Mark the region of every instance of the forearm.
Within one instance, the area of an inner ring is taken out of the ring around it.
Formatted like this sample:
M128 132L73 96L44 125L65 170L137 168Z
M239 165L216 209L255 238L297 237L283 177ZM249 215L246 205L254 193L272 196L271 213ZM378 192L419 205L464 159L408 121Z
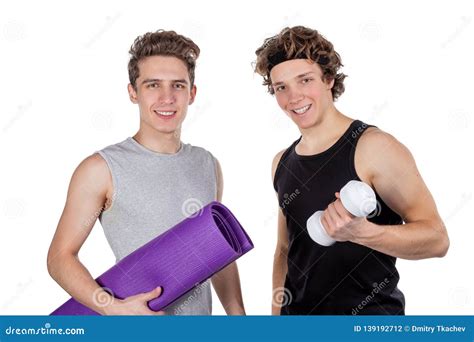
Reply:
M272 315L280 315L282 302L284 295L280 295L283 291L285 279L287 272L287 254L282 251L276 251L274 258L273 266L272 287Z
M245 315L245 311L243 303L238 270L236 262L234 262L213 276L211 280L214 288L225 310L228 315Z
M103 315L108 306L113 304L114 298L101 288L78 258L72 255L61 255L56 258L54 262L49 262L48 266L48 270L53 279L67 292L76 300L82 304Z
M367 221L367 229L363 230L367 233L363 236L355 237L352 241L391 256L404 259L415 260L436 257L441 257L445 255L449 246L449 240L444 226L442 222L430 221L420 221L399 225L377 225Z

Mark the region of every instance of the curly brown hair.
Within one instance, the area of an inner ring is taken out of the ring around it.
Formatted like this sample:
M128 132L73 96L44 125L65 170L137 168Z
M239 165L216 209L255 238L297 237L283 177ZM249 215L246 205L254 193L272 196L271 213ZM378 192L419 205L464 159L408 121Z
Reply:
M331 90L334 102L344 92L345 88L343 83L346 75L342 73L338 73L339 68L343 66L340 56L334 49L333 44L321 35L318 31L302 26L290 27L284 28L280 33L275 36L265 39L263 45L256 50L257 59L255 63L255 72L263 76L264 80L263 85L267 86L270 94L274 94L274 90L271 84L270 71L275 65L284 60L300 59L308 59L318 63L323 73L322 80L328 82L334 80L334 84Z
M137 37L131 47L129 52L131 56L128 65L128 70L130 83L136 91L136 81L139 76L139 69L138 65L139 61L147 57L154 56L170 56L175 57L183 61L187 67L191 86L194 86L195 71L196 61L200 53L200 49L192 40L173 31L157 30L159 31L145 33L144 35Z

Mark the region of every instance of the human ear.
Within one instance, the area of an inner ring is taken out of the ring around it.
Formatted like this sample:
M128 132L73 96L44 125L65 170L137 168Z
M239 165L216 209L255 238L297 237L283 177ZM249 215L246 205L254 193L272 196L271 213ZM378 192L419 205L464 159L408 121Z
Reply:
M191 105L194 101L197 93L197 89L196 85L193 85L190 92L190 99L188 104Z
M328 90L333 88L335 81L334 77L329 83L328 81Z
M128 89L129 97L132 103L137 104L138 102L136 89L135 91L134 87L130 84L128 84Z

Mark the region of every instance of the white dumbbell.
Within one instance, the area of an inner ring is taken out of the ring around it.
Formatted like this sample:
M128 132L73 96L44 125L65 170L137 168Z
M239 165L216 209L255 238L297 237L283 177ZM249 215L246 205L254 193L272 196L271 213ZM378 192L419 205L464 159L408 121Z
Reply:
M377 205L375 193L371 187L365 183L358 181L351 180L340 190L340 199L345 209L353 215L357 217L365 217L375 210ZM310 236L315 242L323 246L329 246L337 242L329 236L321 222L321 217L324 211L316 211L307 221L307 229Z

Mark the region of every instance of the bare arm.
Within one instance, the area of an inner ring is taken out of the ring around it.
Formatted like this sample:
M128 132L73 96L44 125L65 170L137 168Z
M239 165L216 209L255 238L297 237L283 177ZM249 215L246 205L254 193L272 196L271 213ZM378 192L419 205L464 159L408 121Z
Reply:
M79 259L78 254L80 249L90 233L100 213L108 204L107 198L111 198L112 183L108 167L100 155L96 154L85 159L78 167L73 174L68 191L66 203L56 231L50 246L47 259L48 270L53 279L73 297L82 304L102 314L138 313L147 314L155 314L146 306L146 301L158 296L161 290L156 289L146 294L142 294L132 297L129 301L116 299L102 289ZM116 309L120 308L127 308L126 312Z
M243 303L238 270L237 263L233 262L216 274L211 278L212 284L225 310L228 315L245 315L245 311ZM221 202L223 193L223 174L219 163L216 159L217 189L217 201Z
M399 258L408 259L419 259L444 256L449 248L449 240L445 226L439 215L433 198L418 170L412 155L408 149L390 135L375 128L360 138L355 160L357 170L361 177L376 190L385 203L403 218L406 224L385 226L373 224L365 219L347 219L342 212L339 199L326 210L332 211L336 219L330 219L334 222L323 221L323 225L332 225L331 230L338 225L334 221L340 220L339 225L349 224L348 229L339 230L343 234L338 236L339 240L349 240ZM344 231L350 234L344 236Z
M286 291L284 289L284 284L287 272L288 238L286 221L281 208L278 208L278 212L277 231L278 229L277 242L274 257L272 283L272 315L280 315L282 303L286 295ZM272 181L274 178L276 169L284 151L282 151L275 156L272 165Z

